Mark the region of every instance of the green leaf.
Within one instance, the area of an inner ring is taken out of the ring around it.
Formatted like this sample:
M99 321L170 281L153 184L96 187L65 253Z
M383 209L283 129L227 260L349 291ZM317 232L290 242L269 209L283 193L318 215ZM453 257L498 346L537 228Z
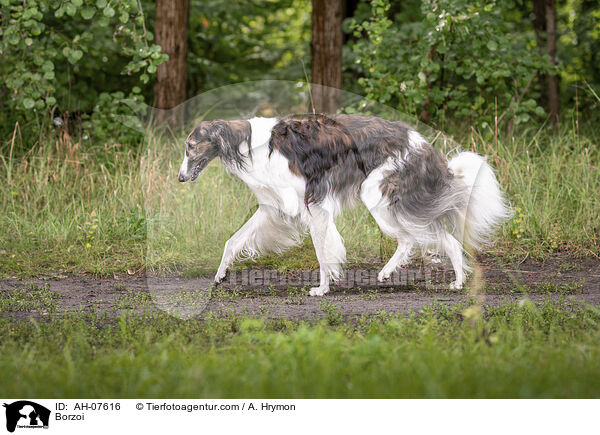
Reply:
M75 61L71 63L73 63L79 60L80 60L83 55L83 53L81 50L77 49L71 51L71 58Z
M489 40L486 45L487 45L488 49L492 51L496 51L498 47L497 42L493 40Z
M104 15L100 15L97 19L96 24L99 27L107 27L110 25L110 21L109 18L105 17Z
M77 10L77 9L71 2L65 4L65 8L67 15L72 16L74 16Z
M522 114L517 117L517 121L518 123L522 123L526 122L530 120L530 116L528 114L524 113L525 114Z
M42 31L45 27L45 25L40 23L36 23L36 25L32 28L31 33L32 35L36 36L40 35Z
M96 10L92 7L87 6L80 10L81 15L84 19L89 20L95 15Z
M25 108L26 109L30 109L34 107L35 103L35 102L33 99L29 98L25 98L23 101L23 105Z
M11 34L7 39L8 43L12 45L17 45L20 41L20 39L18 35L16 34Z
M54 65L52 61L48 60L45 60L42 66L42 71L46 72L54 70Z
M107 5L107 1L105 0L96 0L96 5L98 9L103 9Z
M115 11L112 7L108 6L107 7L103 9L103 14L107 17L112 17L115 15Z

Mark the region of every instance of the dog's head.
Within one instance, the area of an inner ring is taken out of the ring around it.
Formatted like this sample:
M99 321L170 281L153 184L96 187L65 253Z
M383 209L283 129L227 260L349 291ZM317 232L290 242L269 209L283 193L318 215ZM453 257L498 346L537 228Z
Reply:
M250 126L248 121L204 121L190 133L185 143L185 156L179 172L178 180L182 182L195 180L198 176L211 160L218 156L222 158L236 158L239 154L239 145L245 141L249 143L250 139Z

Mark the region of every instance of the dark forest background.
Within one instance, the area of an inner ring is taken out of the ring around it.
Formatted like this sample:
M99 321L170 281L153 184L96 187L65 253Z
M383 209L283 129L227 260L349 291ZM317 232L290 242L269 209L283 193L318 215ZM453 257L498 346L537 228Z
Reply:
M0 69L0 131L4 151L13 143L14 152L24 151L60 130L82 138L82 143L112 142L134 147L139 140L135 132L114 122L115 117L145 107L170 108L199 93L227 84L264 79L305 80L305 71L312 82L364 95L366 101L384 103L438 128L450 129L472 125L510 130L524 125L562 125L576 119L578 129L597 125L600 88L600 3L588 0L505 0L474 2L463 0L413 0L391 1L323 0L239 1L159 0L155 2L135 0L1 0ZM318 91L314 97L317 110L332 111L338 109L335 92L323 96ZM21 138L15 146L14 134Z

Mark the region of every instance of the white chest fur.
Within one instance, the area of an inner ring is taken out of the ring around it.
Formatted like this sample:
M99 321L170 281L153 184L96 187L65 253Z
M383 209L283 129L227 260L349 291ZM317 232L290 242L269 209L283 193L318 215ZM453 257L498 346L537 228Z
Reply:
M251 127L251 147L252 159L248 159L244 169L228 168L230 172L246 183L256 196L260 206L273 211L277 211L293 217L297 216L304 208L303 200L305 189L305 182L303 178L292 173L289 169L289 161L275 149L269 157L269 144L272 128L279 121L275 118L253 118L249 120ZM242 144L240 150L244 155L248 155L248 144Z

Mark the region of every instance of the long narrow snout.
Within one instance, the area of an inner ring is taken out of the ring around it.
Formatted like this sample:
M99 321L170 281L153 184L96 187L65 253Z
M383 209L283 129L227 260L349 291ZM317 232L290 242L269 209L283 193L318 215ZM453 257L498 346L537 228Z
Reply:
M178 176L178 181L183 182L190 181L194 181L208 164L210 160L206 157L203 157L191 159L186 155L182 163Z
M178 179L179 182L184 182L189 181L190 177L188 174L188 168L189 160L187 155L186 155L179 170Z
M221 141L222 129L215 128L216 124L212 122L203 122L190 133L185 143L185 155L178 174L178 182L194 181L205 168L211 160L219 155L219 149L217 143Z

